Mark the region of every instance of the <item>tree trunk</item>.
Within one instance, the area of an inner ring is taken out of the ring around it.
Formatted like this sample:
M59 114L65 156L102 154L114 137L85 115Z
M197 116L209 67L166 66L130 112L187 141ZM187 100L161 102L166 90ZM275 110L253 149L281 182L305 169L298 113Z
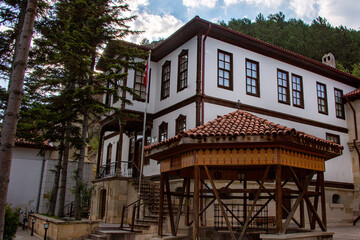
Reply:
M48 215L53 216L55 215L55 212L57 199L59 187L59 183L62 165L62 161L64 148L64 140L62 140L59 146L58 153L58 161L56 167L55 165L56 170L54 179L53 188L51 192L50 205L49 203Z
M75 202L74 206L75 214L75 220L80 220L81 218L81 185L83 182L83 175L84 163L85 155L87 144L87 139L89 124L89 111L87 107L85 107L83 115L82 136L82 145L80 151L78 163L78 167L76 173L75 197ZM91 55L92 62L91 63L90 69L93 73L95 69L96 56L96 52L94 50ZM88 85L91 86L93 82L93 75L92 73L89 77L89 81Z
M80 220L81 218L81 186L83 182L83 174L84 164L85 154L87 143L88 121L89 123L89 114L87 108L86 110L85 108L83 117L82 136L82 145L80 151L78 163L78 167L75 175L76 175L75 197L74 212L75 210L75 220Z
M27 1L23 0L25 1L21 1L20 6L20 11L18 17L18 22L17 26L15 30L16 37L15 41L14 54L12 61L11 71L10 72L10 77L15 66L15 64L14 64L16 57L17 52L18 54L20 43L20 35L24 24L26 12L27 5ZM9 81L8 88L9 90L11 86L11 81Z
M70 123L66 123L65 137L63 159L61 175L61 181L59 193L59 201L57 215L59 217L64 217L64 212L65 200L66 192L67 176L67 172L69 156L70 146L69 138L70 136Z
M12 155L15 144L15 136L18 119L21 100L23 95L23 90L22 92L25 71L28 58L35 16L35 12L37 5L37 0L31 0L33 1L28 1L24 24L20 35L18 52L14 53L15 57L10 78L9 98L4 116L3 124L0 143L0 218L0 240L3 239L5 211L6 202L11 165Z

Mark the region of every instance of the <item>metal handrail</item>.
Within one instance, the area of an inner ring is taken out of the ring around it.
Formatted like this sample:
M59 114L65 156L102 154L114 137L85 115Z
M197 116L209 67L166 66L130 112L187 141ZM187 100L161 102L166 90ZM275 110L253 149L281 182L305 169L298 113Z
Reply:
M75 201L73 201L68 204L64 206L64 209L68 208L70 205L70 214L68 210L67 212L66 210L65 215L69 214L69 217L72 217L73 211L73 209Z
M145 202L150 202L159 197L160 194L156 194L146 201L144 196L140 198L140 199L133 202L128 205L123 205L123 209L122 214L120 228L121 229L123 228L123 224L125 215L125 210L130 207L134 205L132 213L131 226L131 231L133 231L134 227L135 223L134 225L135 220L136 210L137 208L141 209L139 208L147 203ZM142 199L144 201L141 203ZM139 203L140 201L140 204L136 204Z
M112 162L104 165L100 165L99 168L100 168L99 175L96 177L100 179L100 178L109 177L115 175L115 173L117 168L122 166L123 163L125 163L132 166L131 170L132 169L134 169L138 171L140 175L140 170L139 168L134 162L130 161L118 161L116 162ZM120 166L118 166L118 163L120 163ZM107 173L107 171L110 171L110 173ZM132 175L131 173L130 175Z
M106 176L110 176L115 175L116 170L117 166L117 162L114 162L110 163L103 165L100 166L101 171L99 177L100 178L102 178Z

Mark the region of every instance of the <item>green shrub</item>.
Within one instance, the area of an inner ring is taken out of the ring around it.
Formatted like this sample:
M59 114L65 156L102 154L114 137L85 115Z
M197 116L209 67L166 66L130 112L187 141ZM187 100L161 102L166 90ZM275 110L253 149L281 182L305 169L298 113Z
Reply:
M6 240L10 240L14 239L16 234L18 223L19 209L12 209L10 205L7 204L6 206L5 215L5 219L4 232L3 239Z

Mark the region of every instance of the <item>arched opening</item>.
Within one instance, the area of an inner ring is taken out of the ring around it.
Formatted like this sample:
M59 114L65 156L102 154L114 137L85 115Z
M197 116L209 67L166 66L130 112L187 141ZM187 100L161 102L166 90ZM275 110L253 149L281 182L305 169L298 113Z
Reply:
M100 195L99 210L99 218L102 219L105 217L106 203L106 191L105 189L101 189L99 195Z

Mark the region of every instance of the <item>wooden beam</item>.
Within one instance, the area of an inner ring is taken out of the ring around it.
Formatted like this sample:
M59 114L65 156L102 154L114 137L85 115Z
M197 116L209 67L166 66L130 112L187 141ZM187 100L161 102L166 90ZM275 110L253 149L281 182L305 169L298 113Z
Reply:
M320 182L319 182L321 194L321 202L322 220L325 227L326 230L327 228L327 223L326 212L325 195L325 191L324 184L325 186L324 176L324 172L320 172L318 173L320 176Z
M218 193L216 189L216 187L213 181L209 171L206 165L205 164L204 168L213 190L213 193L217 200L223 216L226 222L228 228L230 232L231 238L232 240L236 240L235 236L225 210Z
M294 224L297 224L300 228L301 226L301 224L294 218L291 219L296 223ZM275 197L274 193L273 195L269 193L268 194L270 197L269 201L270 199L270 201L275 198ZM289 212L282 203L282 209L287 212L288 215L289 213ZM288 180L284 182L284 184L283 182L281 186L284 187L282 186L286 185ZM260 182L259 181L255 181L259 184L260 186ZM260 211L264 208L262 207L259 211ZM264 187L263 185L263 189L267 189ZM268 204L268 202L266 203L263 205ZM252 217L255 218L255 215Z
M246 221L242 230L239 240L242 240L245 233L247 227L249 223L252 213L254 210L255 206L260 194L265 181L268 175L268 174L270 167L271 166L267 166L267 167L264 174L260 185L258 190L257 194L256 194L254 199L250 210L247 216Z
M245 191L243 194L244 199L243 200L243 207L244 223L247 218L247 194ZM247 189L247 181L248 180L244 179L243 184L243 188L244 190Z
M224 204L221 200L221 202L223 205L229 212L238 222L239 223L242 225L244 225L244 223L240 221L240 219L225 205L227 204Z
M305 193L304 198L306 203L308 207L312 214L314 214L317 222L322 230L322 231L326 231L326 228L323 223L313 205L307 195ZM290 171L293 177L293 179L298 188L302 193L304 190L302 187L298 178L292 167L289 167L291 171ZM310 220L311 222L311 217Z
M282 233L285 234L288 228L290 222L298 207L300 203L303 199L306 194L308 186L309 185L314 174L311 174L306 177L306 179L304 185L302 186L304 191L300 194L292 207L284 224L284 227Z
M276 191L275 195L276 207L276 221L275 219L276 227L276 233L281 233L282 231L282 195L281 176L281 165L277 165L276 168Z
M213 198L206 206L203 210L202 208L202 211L199 213L200 215L204 213L202 212L205 212L212 204L216 199L217 198ZM192 220L188 225L190 225L194 222Z
M203 187L203 185L201 179L200 180L200 200L199 198L200 202L200 209L199 207L200 212L202 211L203 207L203 206L204 202L203 204L204 199L202 198L203 196L203 191L202 193ZM203 226L204 226L204 220L203 215L199 213L200 221L200 225Z
M189 219L190 215L189 217L190 209L190 197L189 199L190 191L190 180L189 178L186 186L186 197L185 206L186 204L185 211L185 226L189 226L190 225L189 223L190 221Z
M194 219L193 236L193 240L199 240L199 201L200 175L200 167L197 165L195 165L194 168L194 210Z
M160 192L159 207L159 211L158 228L158 235L162 237L163 235L163 211L164 193L164 173L161 173L160 176Z
M261 207L252 217L249 221L248 225L252 223L253 221L261 212L274 198L276 196L271 196L273 197L269 197L271 198L267 200Z
M305 218L304 205L304 201L303 199L300 203L300 228L304 228L305 226Z
M175 232L177 235L178 229L178 228L180 220L182 209L183 204L184 196L182 196L181 195L180 200L179 206L176 219L175 224ZM187 184L188 179L186 178L185 177L183 183L182 187L182 191L183 195L185 191L185 187Z
M317 212L318 209L318 205L319 195L316 195L314 201L314 207ZM312 230L316 229L315 228L315 224L316 222L315 220L315 216L312 216L312 219L310 225ZM315 192L319 192L319 174L317 174L317 178L316 183Z
M167 199L169 215L170 219L170 224L172 236L176 236L175 225L174 221L174 217L173 213L172 204L170 192L170 185L168 175L166 172L165 179L165 183L167 195Z

